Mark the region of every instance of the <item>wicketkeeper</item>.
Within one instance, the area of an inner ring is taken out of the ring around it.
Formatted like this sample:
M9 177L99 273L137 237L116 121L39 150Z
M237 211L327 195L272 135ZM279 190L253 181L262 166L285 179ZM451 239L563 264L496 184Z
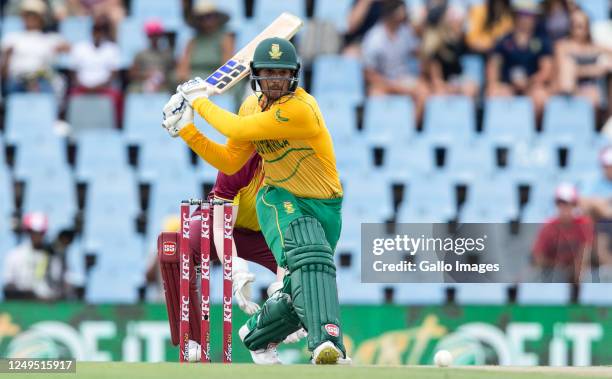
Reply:
M181 105L180 99L173 97L166 108L164 126L173 137L180 136L197 154L224 173L231 174L240 169L255 151L263 158L264 182L256 199L257 216L265 238L278 264L287 270L283 288L267 300L262 307L240 330L239 334L257 363L280 363L275 346L286 337L303 326L308 332L308 346L315 364L334 364L346 360L346 352L342 340L334 258L334 251L341 231L341 209L343 192L338 175L331 137L315 99L298 86L299 65L295 48L289 41L277 37L263 40L256 48L251 66L251 87L260 93L247 98L236 115L217 106L209 100L210 85L198 77L178 87L178 93L211 125L228 138L226 145L218 145L204 136L194 127L192 108Z

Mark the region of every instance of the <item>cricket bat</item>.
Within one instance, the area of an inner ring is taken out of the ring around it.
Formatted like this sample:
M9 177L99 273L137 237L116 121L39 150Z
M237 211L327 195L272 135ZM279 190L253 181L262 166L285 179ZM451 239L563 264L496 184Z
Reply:
M259 34L222 66L204 80L213 87L216 94L222 94L228 90L250 73L250 63L257 45L263 40L268 38L277 37L288 39L294 36L303 25L302 20L298 17L289 13L284 12Z

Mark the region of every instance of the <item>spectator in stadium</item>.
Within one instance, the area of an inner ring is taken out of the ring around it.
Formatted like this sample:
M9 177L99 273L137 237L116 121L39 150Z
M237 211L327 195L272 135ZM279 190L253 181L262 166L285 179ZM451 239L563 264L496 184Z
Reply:
M560 39L568 36L570 32L570 17L573 7L568 0L546 0L542 2L543 14L543 26L546 34L553 44Z
M225 26L229 19L229 15L221 11L211 2L207 0L200 0L194 5L191 23L196 31L196 35L189 41L183 54L177 65L177 80L181 82L197 76L205 78L211 74L233 55L234 47L234 38L233 34L227 31Z
M487 95L492 97L501 96L526 95L532 98L537 120L541 119L545 103L548 97L552 78L553 66L552 50L549 40L544 36L540 36L535 33L538 11L538 4L532 0L528 0L515 3L514 30L502 38L498 43L488 59L486 71L488 84Z
M555 202L558 214L546 222L539 231L533 246L533 261L535 266L540 269L542 282L560 281L575 283L579 283L581 276L590 270L591 254L593 243L594 231L591 219L587 216L582 214L578 206L579 196L575 186L568 183L561 183L555 191Z
M48 227L48 220L46 215L42 213L29 213L24 216L23 223L23 228L29 235L29 239L7 254L3 265L4 285L4 294L6 299L28 299L51 300L56 298L60 295L50 286L50 281L56 279L57 275L61 275L61 262L54 258L50 245L46 242L45 238Z
M112 26L113 37L118 25L126 16L126 11L123 0L53 0L56 18L63 19L72 16L87 16L95 19L102 18L109 19Z
M510 0L486 0L484 3L473 6L470 10L468 18L468 28L466 36L466 42L470 49L475 52L485 54L489 52L495 45L498 39L512 31L513 25L513 15Z
M118 45L112 41L112 27L109 20L105 18L99 18L94 21L92 36L92 41L84 41L77 44L72 48L70 59L73 72L71 95L92 94L107 96L113 101L118 119L121 120L122 99L122 95L115 82L118 76L118 71L120 67L120 51Z
M438 9L434 12L430 9L423 35L422 50L422 60L424 71L429 79L433 93L441 95L460 94L474 98L478 93L478 86L476 82L463 75L461 58L467 51L464 40L463 26L465 19L465 10L458 6L442 2Z
M584 11L574 10L571 14L571 27L569 37L559 40L555 49L555 58L557 69L557 88L560 93L581 96L589 100L596 110L603 105L602 99L606 96L602 91L602 85L607 75L612 69L612 51L594 44L591 38L589 18Z
M375 96L392 94L407 95L413 98L417 120L421 120L426 99L429 93L428 87L425 81L421 76L419 64L417 57L420 42L408 23L408 17L405 3L401 0L389 0L384 2L381 19L365 36L362 47L362 52L364 64L366 81L368 85L368 96Z
M171 86L171 71L174 65L174 60L172 51L168 46L161 43L165 32L163 26L160 21L155 20L151 20L145 23L144 28L149 41L149 47L136 55L132 66L129 71L130 83L128 89L129 92L161 92L168 91Z
M0 68L3 79L6 83L6 89L8 93L21 92L40 92L53 93L55 84L59 79L57 73L53 70L52 65L59 53L68 51L71 47L56 33L44 33L45 17L48 8L43 0L24 0L21 4L20 8L25 30L8 34L2 40Z
M379 21L383 6L384 0L354 0L353 5L348 15L347 30L345 37L345 47L343 53L347 55L356 57L360 56L360 45L366 33Z

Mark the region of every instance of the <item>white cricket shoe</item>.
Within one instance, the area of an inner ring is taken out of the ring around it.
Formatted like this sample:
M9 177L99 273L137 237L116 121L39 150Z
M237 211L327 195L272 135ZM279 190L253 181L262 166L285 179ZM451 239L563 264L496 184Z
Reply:
M311 363L318 365L334 364L338 364L340 359L343 355L341 351L330 341L326 341L315 348L313 352L312 359Z
M265 365L282 364L279 358L277 348L277 344L269 344L266 349L261 349L253 351L249 350L254 363L261 365ZM244 341L244 338L249 334L249 330L245 323L239 330L239 336L242 341Z
M189 340L189 352L188 361L191 362L199 362L201 358L201 351L200 344L195 341L191 340Z

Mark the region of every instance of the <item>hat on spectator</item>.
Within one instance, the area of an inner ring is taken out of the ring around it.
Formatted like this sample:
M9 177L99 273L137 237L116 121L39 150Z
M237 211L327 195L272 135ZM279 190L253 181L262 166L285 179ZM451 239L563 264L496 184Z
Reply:
M193 15L197 17L213 15L218 17L221 21L221 23L226 23L229 19L229 15L218 8L215 4L208 0L200 0L193 6Z
M27 12L33 13L37 14L41 16L44 16L47 10L47 7L45 2L41 0L23 0L20 7L20 11L24 13Z
M569 183L562 183L555 189L555 201L561 201L567 203L576 204L579 196L576 188L573 184Z
M603 148L600 154L600 162L602 166L612 166L612 146L608 146L608 147Z
M27 231L32 232L45 233L48 228L48 218L44 213L40 212L33 212L25 214L23 221L23 228Z
M158 20L148 20L144 25L144 29L147 36L152 36L159 35L163 34L165 30L164 29L163 24Z
M539 2L532 0L512 0L512 7L515 12L520 14L531 15L537 15L540 13Z

